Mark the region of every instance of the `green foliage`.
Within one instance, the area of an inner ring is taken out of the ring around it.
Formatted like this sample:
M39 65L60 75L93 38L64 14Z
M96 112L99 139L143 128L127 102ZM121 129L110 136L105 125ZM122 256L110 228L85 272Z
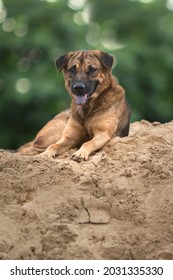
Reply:
M170 121L173 117L173 78L173 57L172 53L173 45L173 7L171 0L144 0L68 0L23 0L0 0L0 131L0 148L16 148L23 143L30 140L41 127L52 117L60 111L69 106L70 100L64 86L62 74L58 75L54 64L55 58L69 51L81 49L100 49L116 55L116 66L112 71L126 90L127 98L132 108L132 121L144 118L150 121Z

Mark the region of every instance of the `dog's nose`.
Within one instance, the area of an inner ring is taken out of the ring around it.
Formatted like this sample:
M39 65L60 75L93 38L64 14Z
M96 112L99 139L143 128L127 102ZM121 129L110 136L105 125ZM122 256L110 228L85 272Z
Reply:
M85 84L81 81L77 81L73 84L72 88L73 92L78 93L79 93L79 94L84 92L85 90Z

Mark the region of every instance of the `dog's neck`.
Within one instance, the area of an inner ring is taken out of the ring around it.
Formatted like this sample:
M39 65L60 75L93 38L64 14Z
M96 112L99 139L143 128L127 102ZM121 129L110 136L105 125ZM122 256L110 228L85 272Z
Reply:
M92 111L93 107L93 104L90 102L89 102L83 106L78 105L76 106L75 104L75 107L72 101L72 115L78 118L78 121L79 119L81 123L82 122L89 116Z

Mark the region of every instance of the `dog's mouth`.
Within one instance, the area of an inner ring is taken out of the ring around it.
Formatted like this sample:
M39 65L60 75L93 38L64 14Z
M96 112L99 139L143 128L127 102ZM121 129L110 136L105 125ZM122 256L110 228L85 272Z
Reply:
M93 86L89 91L85 92L84 90L81 92L74 92L74 96L75 104L79 105L83 105L82 106L86 104L89 99L95 91L98 84L98 82L95 82L93 85Z
M75 103L78 105L84 105L87 101L89 98L89 94L85 93L87 94L79 95L74 95L75 97Z

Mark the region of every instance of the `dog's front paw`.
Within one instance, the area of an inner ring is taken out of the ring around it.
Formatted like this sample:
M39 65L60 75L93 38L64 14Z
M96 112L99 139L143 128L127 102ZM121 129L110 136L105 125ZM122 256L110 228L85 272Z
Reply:
M40 156L45 157L51 158L55 158L55 157L57 154L57 145L55 144L53 144L47 148L44 152L40 154Z
M71 158L73 159L71 160L75 160L73 161L79 162L88 160L89 156L89 155L88 151L81 148L78 150L78 151L73 154Z

